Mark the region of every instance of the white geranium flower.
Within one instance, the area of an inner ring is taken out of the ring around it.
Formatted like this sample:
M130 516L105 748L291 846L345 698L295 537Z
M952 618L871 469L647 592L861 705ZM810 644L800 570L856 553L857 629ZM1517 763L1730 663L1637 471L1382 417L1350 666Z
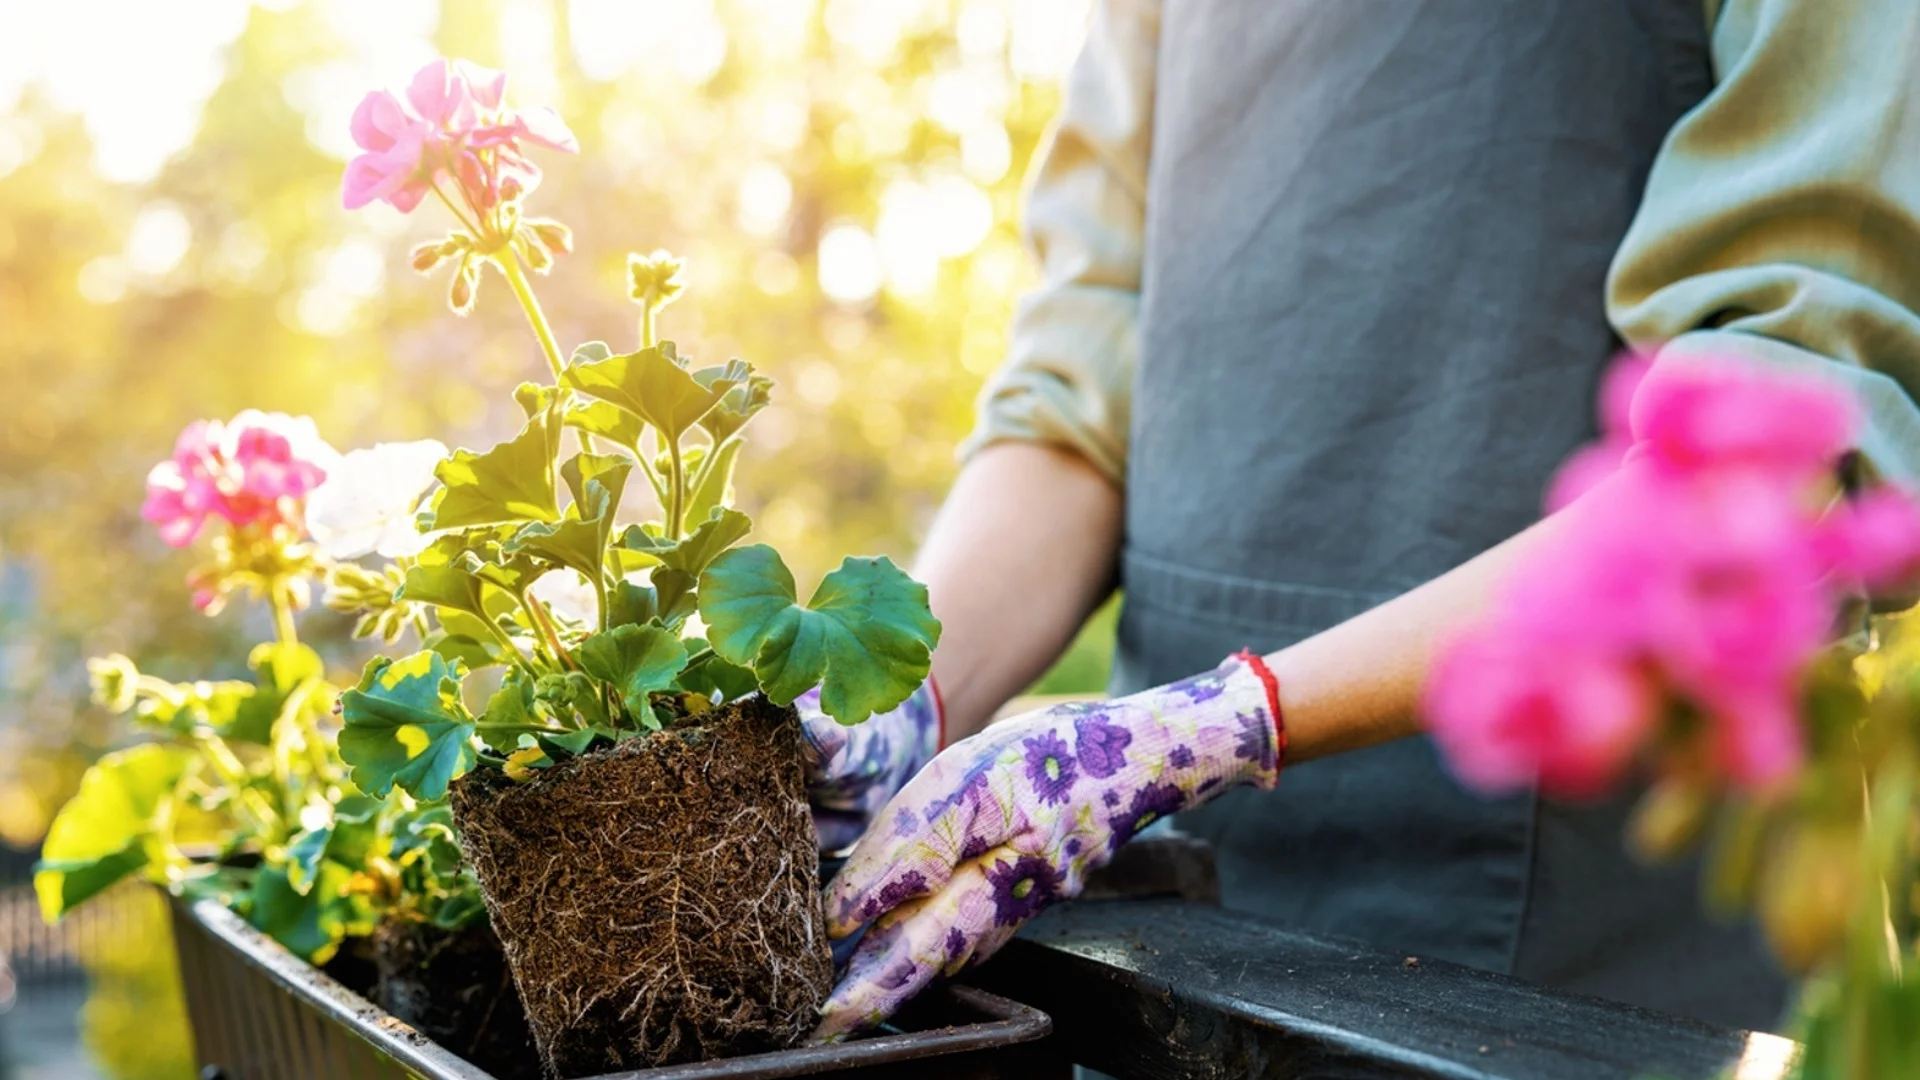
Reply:
M529 592L538 599L554 614L577 624L589 627L597 626L599 598L595 589L585 576L572 569L555 569L542 574L529 588Z
M417 555L432 538L418 531L413 518L423 496L435 481L434 467L449 455L446 446L435 439L401 443L384 443L348 452L328 472L327 478L307 499L306 514L308 529L323 551L334 560L348 560L374 553L389 559Z

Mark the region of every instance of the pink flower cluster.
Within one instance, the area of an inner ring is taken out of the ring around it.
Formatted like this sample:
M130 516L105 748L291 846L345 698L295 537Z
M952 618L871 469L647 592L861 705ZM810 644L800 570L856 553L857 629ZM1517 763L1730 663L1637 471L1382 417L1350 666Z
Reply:
M287 526L301 528L303 499L323 481L337 454L319 437L311 419L248 409L228 421L198 420L180 434L172 458L155 466L149 474L142 517L156 526L164 543L180 548L192 543L209 517L220 517L236 528Z
M415 74L402 99L389 91L373 91L362 100L352 119L352 137L364 152L350 160L343 183L343 203L350 210L381 199L403 212L411 212L440 181L450 179L465 203L481 215L534 189L541 172L523 153L529 143L565 152L577 152L579 143L552 109L515 110L504 107L505 74L464 61L437 59Z
M1679 701L1703 718L1706 758L1734 784L1764 788L1792 775L1803 758L1798 696L1803 669L1833 633L1838 609L1847 594L1902 581L1920 569L1920 504L1888 486L1835 503L1833 470L1850 443L1858 419L1850 397L1824 380L1727 360L1660 365L1629 357L1611 371L1602 391L1603 440L1569 459L1548 494L1548 506L1562 515L1558 530L1524 558L1490 618L1451 641L1436 659L1425 708L1435 739L1463 781L1486 791L1513 790L1536 782L1549 794L1575 798L1601 796L1622 777Z

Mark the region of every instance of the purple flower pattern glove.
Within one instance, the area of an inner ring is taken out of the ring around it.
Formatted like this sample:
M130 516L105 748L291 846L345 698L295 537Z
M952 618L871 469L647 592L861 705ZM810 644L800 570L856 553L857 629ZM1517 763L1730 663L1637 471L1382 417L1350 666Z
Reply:
M795 701L805 736L807 787L822 851L835 854L852 846L866 831L875 814L939 752L943 728L942 707L933 681L929 679L900 705L854 726L841 725L820 710L818 689L809 691Z
M869 927L827 1006L815 1038L836 1038L885 1019L938 975L954 973L993 954L1027 920L1052 903L1077 894L1089 872L1105 864L1122 843L1162 816L1195 807L1236 786L1273 787L1284 751L1275 683L1259 659L1243 653L1210 672L1122 699L1057 706L1004 720L942 752L889 803L828 890L829 933L840 939Z

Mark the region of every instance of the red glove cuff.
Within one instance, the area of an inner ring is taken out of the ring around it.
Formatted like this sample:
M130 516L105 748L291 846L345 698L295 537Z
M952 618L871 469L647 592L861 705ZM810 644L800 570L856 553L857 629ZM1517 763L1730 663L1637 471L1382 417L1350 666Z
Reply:
M1262 657L1244 648L1234 656L1250 667L1265 687L1274 731L1277 767L1283 769L1286 764L1288 740L1283 713L1280 705L1278 680Z

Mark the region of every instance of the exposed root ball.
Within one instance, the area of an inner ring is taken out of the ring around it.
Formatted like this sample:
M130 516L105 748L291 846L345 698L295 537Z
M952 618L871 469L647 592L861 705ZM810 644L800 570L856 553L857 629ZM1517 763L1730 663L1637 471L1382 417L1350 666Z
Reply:
M816 839L804 795L798 719L793 712L754 698L707 715L702 724L634 739L552 768L521 786L488 769L474 772L453 787L452 804L462 843L480 881L548 1070L563 1078L788 1048L806 1039L832 983L831 963L819 893Z

